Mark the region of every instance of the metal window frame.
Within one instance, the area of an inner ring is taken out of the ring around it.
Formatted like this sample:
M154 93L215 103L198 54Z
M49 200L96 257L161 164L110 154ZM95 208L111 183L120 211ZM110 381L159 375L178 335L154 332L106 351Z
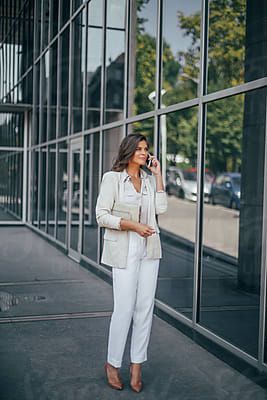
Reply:
M198 164L197 183L199 194L197 204L197 210L195 236L193 306L193 316L191 320L186 317L158 299L156 299L157 306L177 319L213 341L259 369L267 371L267 365L264 359L266 308L266 302L267 256L266 252L267 232L267 220L263 218L261 281L259 343L258 360L199 324L202 262L202 241L203 197L202 193L204 176L205 156L206 108L208 103L240 94L244 94L256 89L267 87L267 77L258 79L233 87L210 93L206 91L207 78L208 26L209 21L208 14L209 0L202 0L201 9L201 43L200 66L200 83L198 87L198 97L162 108L160 99L162 64L162 10L163 0L158 0L157 23L157 43L156 54L157 58L156 79L156 102L154 110L134 116L128 116L128 90L127 83L129 75L130 42L131 0L126 0L126 35L124 83L124 109L122 119L114 122L105 124L104 118L106 94L106 22L107 0L103 0L102 55L100 124L97 128L85 129L86 109L85 89L83 101L83 123L81 132L71 134L70 118L71 108L71 77L73 40L70 27L68 127L67 135L59 137L60 127L60 107L61 97L60 80L62 56L61 51L63 32L71 25L78 14L86 7L88 19L90 0L86 0L72 15L73 1L70 5L71 9L70 18L63 26L59 27L57 34L52 39L50 30L48 45L37 53L37 43L34 43L34 62L17 81L14 90L33 67L34 96L33 107L33 132L37 132L36 121L37 102L36 95L36 66L40 61L40 87L39 96L41 100L42 59L57 40L58 44L58 52L57 85L58 89L57 100L56 131L56 138L45 142L32 143L31 136L26 147L29 152L28 165L28 222L31 218L32 191L29 183L32 179L32 150L39 152L38 189L38 226L39 228L41 159L40 152L41 148L52 144L56 145L56 172L55 189L57 193L59 182L59 144L80 137L82 141L82 161L84 170L85 135L90 135L99 132L99 150L98 181L100 185L103 168L103 149L104 131L122 126L125 135L128 124L154 117L154 138L156 154L159 155L160 125L160 117L172 112L198 106L198 149L197 160ZM55 218L56 222L53 241L65 248L67 247L57 240L58 198L56 195L55 204ZM267 212L267 183L265 179L264 186L263 217ZM100 230L98 227L97 268L104 269L100 264ZM267 173L267 137L265 143L265 176ZM62 0L60 0L58 14L58 21L60 24L62 11ZM35 0L34 18L36 22L38 1ZM43 26L41 25L40 45L42 44ZM83 219L80 222L81 235L83 235ZM39 135L42 117L42 113L40 108ZM88 39L88 24L86 24L86 44ZM6 86L3 90L4 97L8 94ZM81 258L89 260L80 250ZM85 58L87 59L88 46L86 45L85 52ZM6 36L10 33L6 24ZM2 56L6 55L7 49L3 50ZM267 136L267 117L265 132ZM26 218L24 209L22 218ZM80 214L80 218L83 218L83 210ZM80 184L84 185L82 177ZM3 62L7 63L7 56ZM41 13L41 22L43 18ZM7 69L5 65L5 74Z

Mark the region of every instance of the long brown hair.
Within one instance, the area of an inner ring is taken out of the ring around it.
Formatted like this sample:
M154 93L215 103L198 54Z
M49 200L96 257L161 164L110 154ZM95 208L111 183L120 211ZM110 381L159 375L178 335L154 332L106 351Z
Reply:
M113 165L111 170L113 171L120 172L124 170L127 167L130 160L133 156L140 141L146 141L148 148L149 144L146 137L143 135L139 133L132 133L134 134L130 134L123 139L121 143L119 148L117 157Z

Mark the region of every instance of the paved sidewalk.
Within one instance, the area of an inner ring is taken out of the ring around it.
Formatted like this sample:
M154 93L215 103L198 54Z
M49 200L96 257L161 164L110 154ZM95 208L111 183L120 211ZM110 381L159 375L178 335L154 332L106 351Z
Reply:
M108 328L112 304L112 289L110 285L68 258L58 250L25 227L0 229L0 291L14 297L7 311L0 312L0 322L6 318L5 323L0 323L0 400L104 400L137 398L148 400L218 400L260 400L267 399L267 391L214 356L177 330L154 315L154 319L147 361L143 366L144 389L140 394L132 393L128 385L129 379L129 340L127 344L121 374L126 386L122 392L115 391L106 385L103 366L106 354ZM27 316L31 319L25 322Z

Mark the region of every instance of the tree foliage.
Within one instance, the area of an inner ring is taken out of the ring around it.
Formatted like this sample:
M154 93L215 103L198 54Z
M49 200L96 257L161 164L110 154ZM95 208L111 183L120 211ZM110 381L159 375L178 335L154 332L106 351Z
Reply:
M246 4L245 0L211 0L209 12L208 80L208 91L210 92L237 85L244 81L245 33L245 12ZM206 154L207 166L212 169L215 173L224 170L239 170L241 163L241 143L243 124L243 95L217 101L207 105L207 127ZM162 101L167 105L174 104L197 96L197 84L199 77L200 43L200 13L186 15L177 9L178 26L186 38L190 38L190 43L186 50L174 54L169 44L164 40L163 47L163 87L166 91ZM140 113L154 109L148 98L148 94L155 90L156 60L156 39L144 31L145 19L140 17L140 12L150 0L137 0L138 15L137 24L136 75L136 82L135 101L136 113ZM167 152L173 154L180 154L189 160L192 166L196 165L197 145L197 108L176 112L167 115Z

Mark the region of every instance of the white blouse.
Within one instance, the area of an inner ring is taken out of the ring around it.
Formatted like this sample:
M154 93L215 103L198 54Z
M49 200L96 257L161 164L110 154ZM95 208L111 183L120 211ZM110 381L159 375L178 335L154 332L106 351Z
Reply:
M141 171L141 188L140 193L136 191L130 176L129 177L128 173L124 181L124 187L123 202L126 204L138 204L140 212L139 213L139 222L145 224L149 223L148 222L148 207L149 199L148 192L144 177Z

